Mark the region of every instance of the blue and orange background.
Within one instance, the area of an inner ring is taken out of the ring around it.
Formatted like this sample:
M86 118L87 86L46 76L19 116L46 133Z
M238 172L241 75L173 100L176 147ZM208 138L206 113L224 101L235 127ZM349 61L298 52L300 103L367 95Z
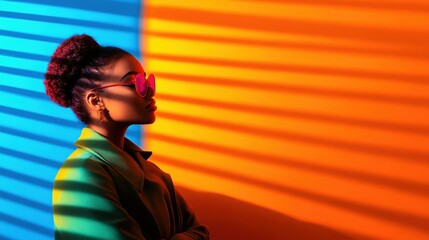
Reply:
M1 0L0 5L0 239L53 239L53 222L51 208L51 189L56 172L64 159L70 154L82 126L70 110L54 105L44 93L43 78L50 56L61 41L74 34L88 33L103 45L114 45L125 49L140 59L147 72L154 73L157 79L157 119L154 125L130 128L127 136L147 150L155 152L150 159L172 175L174 181L195 208L201 221L209 226L214 239L429 239L429 35L429 2L422 0L401 1L387 0L376 1L366 0L247 1L97 0L88 1L24 0L17 1Z

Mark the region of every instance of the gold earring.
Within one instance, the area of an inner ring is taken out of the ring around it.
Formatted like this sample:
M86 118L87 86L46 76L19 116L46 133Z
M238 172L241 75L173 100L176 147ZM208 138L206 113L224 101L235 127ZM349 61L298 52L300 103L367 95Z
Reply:
M104 115L103 112L104 110L103 109L99 109L98 112L98 121L100 125L102 123L104 119Z

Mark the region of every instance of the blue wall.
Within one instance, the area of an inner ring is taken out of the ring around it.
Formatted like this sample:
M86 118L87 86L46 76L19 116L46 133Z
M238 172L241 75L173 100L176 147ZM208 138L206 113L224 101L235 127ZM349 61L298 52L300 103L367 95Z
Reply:
M51 102L44 92L43 78L50 56L61 41L74 34L86 33L92 36L102 45L113 45L123 48L139 58L139 49L140 43L139 34L140 0L75 0L71 1L47 0L26 0L12 1L0 0L0 239L53 239L53 221L51 207L51 194L54 177L61 163L74 149L73 143L79 135L82 127L70 109L60 107ZM136 126L129 129L127 136L140 145L140 128Z

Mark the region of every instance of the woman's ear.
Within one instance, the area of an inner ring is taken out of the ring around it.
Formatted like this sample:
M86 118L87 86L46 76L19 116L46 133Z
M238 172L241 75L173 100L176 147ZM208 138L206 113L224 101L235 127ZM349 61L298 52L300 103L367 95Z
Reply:
M106 109L105 108L104 104L100 98L97 94L91 91L89 92L88 92L85 99L87 104L88 104L89 108L97 111L102 110Z

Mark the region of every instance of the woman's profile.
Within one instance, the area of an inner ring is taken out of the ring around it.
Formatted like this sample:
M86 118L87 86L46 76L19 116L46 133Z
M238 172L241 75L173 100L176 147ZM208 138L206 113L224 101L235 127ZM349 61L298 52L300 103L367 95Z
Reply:
M64 107L70 107L81 122L85 124L81 134L75 143L76 149L65 161L59 170L55 179L53 193L53 207L56 239L209 239L208 229L199 223L193 212L180 193L176 191L170 176L148 160L152 153L141 149L124 136L128 127L134 124L152 124L155 120L155 76L146 73L138 60L126 51L116 47L101 46L90 36L83 34L70 37L60 44L51 57L44 80L47 95L56 103Z

